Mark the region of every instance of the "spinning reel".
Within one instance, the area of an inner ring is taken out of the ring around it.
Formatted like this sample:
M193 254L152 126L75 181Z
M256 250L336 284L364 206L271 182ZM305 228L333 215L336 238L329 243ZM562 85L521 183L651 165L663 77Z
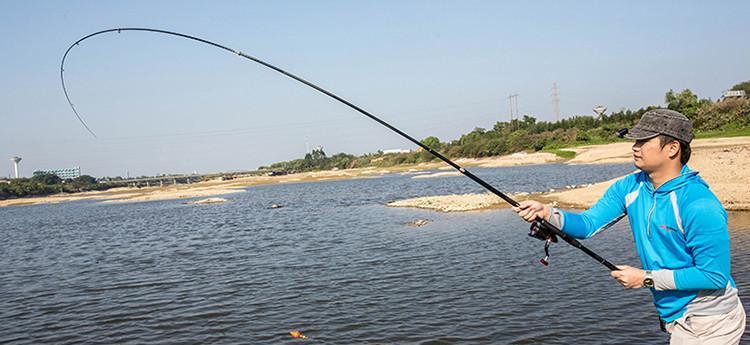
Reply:
M545 242L544 248L545 254L543 258L539 260L541 264L545 266L549 266L549 255L550 257L549 248L552 243L557 243L558 241L557 236L544 227L539 221L533 221L530 226L529 236L536 238Z

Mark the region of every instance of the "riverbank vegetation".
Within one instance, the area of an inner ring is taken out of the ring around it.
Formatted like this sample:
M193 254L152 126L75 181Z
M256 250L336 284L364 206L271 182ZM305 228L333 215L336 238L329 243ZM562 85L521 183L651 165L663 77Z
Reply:
M554 153L565 159L573 158L574 152L559 149L576 146L609 143L624 140L615 136L618 129L632 127L646 111L657 108L655 105L634 110L625 109L597 117L585 115L579 115L553 122L539 121L533 116L527 115L509 122L497 121L491 129L477 128L453 141L443 142L437 137L431 136L421 140L423 144L440 152L450 158L476 158L505 155L521 151L532 152L542 151ZM750 101L747 97L726 99L715 101L705 98L700 98L689 89L678 92L670 90L664 95L667 108L681 112L693 121L697 138L750 135ZM339 153L329 157L319 148L300 159L276 163L258 169L288 173L334 169L357 168L373 166L381 167L428 162L437 160L434 156L420 149L412 152L386 154L382 152L370 153L359 156L345 153ZM736 85L731 90L744 90L750 96L750 80Z
M39 174L29 178L25 178L13 179L7 182L0 182L0 200L22 197L33 196L40 196L61 193L71 193L96 190L105 190L111 187L108 184L98 183L95 178L87 175L83 175L77 178L64 180L54 174L49 173L45 174Z

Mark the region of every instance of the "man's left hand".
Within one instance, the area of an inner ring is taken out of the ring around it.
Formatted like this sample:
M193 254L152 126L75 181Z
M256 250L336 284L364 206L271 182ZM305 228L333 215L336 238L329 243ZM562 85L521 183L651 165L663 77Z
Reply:
M646 274L645 270L640 269L625 265L617 266L619 270L611 271L611 276L616 280L624 287L628 289L635 289L643 287L643 282Z

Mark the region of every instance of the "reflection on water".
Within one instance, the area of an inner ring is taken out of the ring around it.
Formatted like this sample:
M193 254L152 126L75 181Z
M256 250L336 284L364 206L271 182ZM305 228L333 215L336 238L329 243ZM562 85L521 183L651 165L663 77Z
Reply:
M383 206L389 200L436 194L478 192L483 190L464 177L412 180L408 176L392 175L376 179L254 187L246 193L229 195L225 204L186 206L177 201L114 205L88 202L0 209L0 276L0 343L27 344L97 343L107 344L182 343L260 344L297 343L286 332L298 328L311 338L306 342L333 344L373 343L382 344L572 344L664 344L666 338L659 332L650 295L646 290L626 291L612 280L606 269L568 245L554 245L550 268L539 265L543 244L526 236L527 226L508 210L448 214L412 209L396 209ZM475 170L478 174L503 190L514 192L541 190L608 179L631 171L630 165L592 166L547 165L543 166ZM750 246L750 214L730 215L734 274L745 301L749 301L750 261L745 253ZM585 244L616 264L639 265L627 224L623 222ZM404 225L417 217L434 221L417 229ZM267 207L275 203L287 206L278 210Z

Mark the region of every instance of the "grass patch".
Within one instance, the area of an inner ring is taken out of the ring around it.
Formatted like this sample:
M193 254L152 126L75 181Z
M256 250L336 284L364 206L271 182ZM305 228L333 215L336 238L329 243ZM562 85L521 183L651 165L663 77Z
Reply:
M560 157L564 159L570 159L574 158L576 154L574 151L570 151L558 149L546 149L542 151L545 152L553 153L559 157Z
M738 128L722 130L718 130L704 131L696 133L695 138L701 139L712 138L729 137L750 136L750 127L743 128Z

